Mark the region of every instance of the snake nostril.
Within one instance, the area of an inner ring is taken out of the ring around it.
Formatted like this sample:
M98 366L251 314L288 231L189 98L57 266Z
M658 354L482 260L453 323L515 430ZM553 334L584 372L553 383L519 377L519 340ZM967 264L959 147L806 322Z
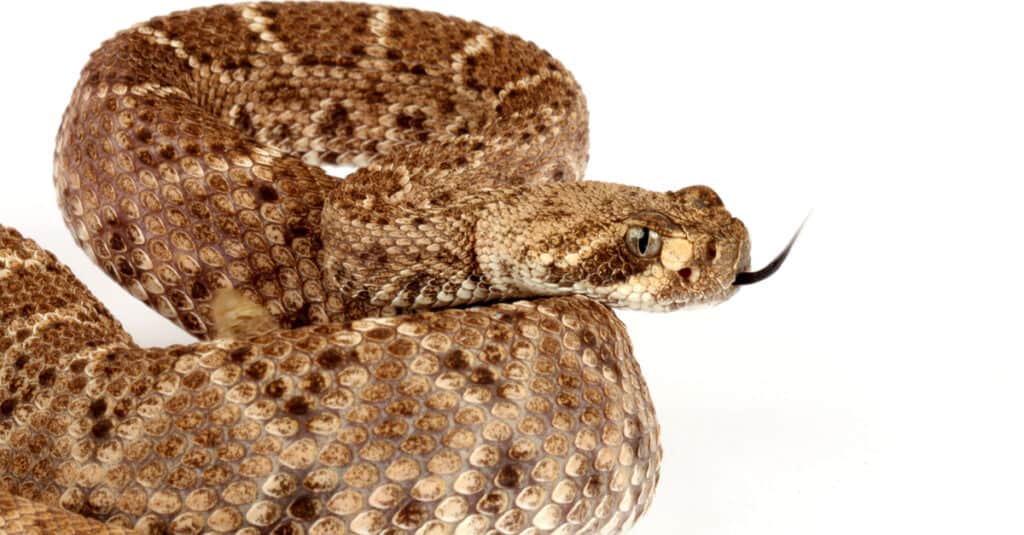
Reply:
M692 269L688 267L678 270L678 273L684 282L689 282L692 274Z
M707 258L711 260L717 259L718 252L716 244L714 242L710 242L707 246L706 253Z

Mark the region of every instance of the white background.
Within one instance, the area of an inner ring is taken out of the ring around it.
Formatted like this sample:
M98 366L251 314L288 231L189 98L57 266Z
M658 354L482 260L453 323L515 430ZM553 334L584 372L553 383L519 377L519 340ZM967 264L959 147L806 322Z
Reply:
M664 190L698 182L712 185L753 232L755 265L767 262L811 208L814 213L788 263L776 277L711 310L663 315L624 313L659 413L665 457L654 507L633 532L643 534L1024 533L1024 368L1020 337L1022 218L1018 215L1024 162L1024 14L1015 2L943 1L584 3L445 1L405 3L487 22L540 43L573 70L588 96L592 119L592 154L588 177ZM156 14L194 5L188 2L67 3L18 2L4 11L0 138L0 222L15 226L50 248L74 269L145 345L189 340L106 279L74 246L60 220L51 183L51 153L60 115L88 52L116 30Z

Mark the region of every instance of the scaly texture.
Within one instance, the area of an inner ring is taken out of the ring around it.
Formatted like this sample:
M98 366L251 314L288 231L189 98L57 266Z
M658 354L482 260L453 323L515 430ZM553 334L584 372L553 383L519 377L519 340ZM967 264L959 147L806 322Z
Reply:
M629 526L646 510L656 482L660 454L654 410L622 326L605 305L661 310L724 300L735 291L731 281L750 263L746 230L705 186L658 194L615 184L580 182L587 152L586 107L578 85L560 64L533 44L479 24L419 11L353 4L302 3L221 6L178 13L146 22L103 43L83 70L58 135L54 178L66 223L83 249L117 281L164 316L206 341L189 346L139 349L97 300L56 259L10 229L0 230L0 467L0 528L9 533L98 533L92 518L145 533L239 532L397 534L615 533ZM363 165L342 183L326 175L316 163Z
M471 310L453 310L284 330L246 340L218 340L190 346L143 350L132 345L115 320L53 257L8 229L0 230L0 317L5 322L3 382L8 388L0 407L0 465L8 468L0 479L0 530L17 535L29 524L46 533L96 532L96 525L78 517L51 514L56 506L146 533L215 531L294 533L486 533L492 529L514 534L530 528L561 533L631 524L646 508L654 487L659 454L653 408L621 323L604 306L580 297L525 302ZM28 507L5 492L51 506Z

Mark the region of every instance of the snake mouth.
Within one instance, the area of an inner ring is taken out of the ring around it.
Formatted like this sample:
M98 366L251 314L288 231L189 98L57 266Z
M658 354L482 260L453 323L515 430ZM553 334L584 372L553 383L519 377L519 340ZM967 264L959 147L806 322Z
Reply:
M731 286L737 286L750 285L765 280L778 271L784 262L803 228L806 221L806 217L783 250L770 262L763 268L757 271L741 272L737 274Z

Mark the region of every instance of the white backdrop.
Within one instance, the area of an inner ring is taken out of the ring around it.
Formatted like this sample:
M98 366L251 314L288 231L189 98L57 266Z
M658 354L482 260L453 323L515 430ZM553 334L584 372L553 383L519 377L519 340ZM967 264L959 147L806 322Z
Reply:
M852 2L776 1L577 3L523 0L503 2L407 0L404 4L483 21L534 40L564 62L584 86L591 112L592 146L588 177L664 190L698 182L712 185L752 231L756 267L768 261L810 209L813 214L787 265L776 276L717 308L663 315L623 313L660 416L665 456L654 507L633 531L639 534L703 534L1024 533L1024 369L1020 335L1022 219L1017 210L1024 171L1024 13L1017 2L874 0ZM59 119L86 55L116 29L195 2L48 3L23 1L5 9L0 134L0 222L16 227L59 254L144 344L190 340L111 282L73 245L55 206L50 162Z

